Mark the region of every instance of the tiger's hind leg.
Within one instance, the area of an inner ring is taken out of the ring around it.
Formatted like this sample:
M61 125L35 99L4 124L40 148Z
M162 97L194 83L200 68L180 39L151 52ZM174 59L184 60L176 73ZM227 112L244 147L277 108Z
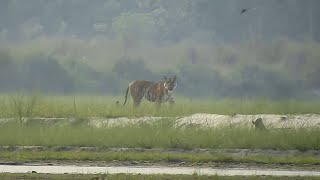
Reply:
M133 107L135 108L139 107L142 100L144 96L144 94L142 93L134 93L132 94L133 102Z
M142 99L143 98L134 100L133 107L135 108L139 107Z
M133 107L135 108L139 106L143 97L144 93L143 94L143 90L140 86L138 81L134 82L129 85L130 87L129 86L131 96L133 100Z

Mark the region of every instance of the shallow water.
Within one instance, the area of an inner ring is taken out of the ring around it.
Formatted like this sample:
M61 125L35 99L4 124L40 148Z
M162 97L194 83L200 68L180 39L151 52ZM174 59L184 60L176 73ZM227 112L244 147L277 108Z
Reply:
M221 169L211 168L189 167L161 167L131 166L109 167L78 166L42 166L10 165L0 165L0 173L26 173L34 171L38 173L62 174L66 173L95 174L103 173L112 174L125 173L136 174L140 173L141 174L183 174L188 175L192 174L205 175L231 176L240 175L246 176L259 175L282 176L320 176L320 171L300 171L288 170L254 169Z

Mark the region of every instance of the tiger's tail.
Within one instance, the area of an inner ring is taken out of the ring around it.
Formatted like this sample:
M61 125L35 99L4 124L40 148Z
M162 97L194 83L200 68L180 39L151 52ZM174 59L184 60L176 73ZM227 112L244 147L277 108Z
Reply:
M125 100L123 106L125 105L127 101L127 97L129 89L129 85L126 90Z

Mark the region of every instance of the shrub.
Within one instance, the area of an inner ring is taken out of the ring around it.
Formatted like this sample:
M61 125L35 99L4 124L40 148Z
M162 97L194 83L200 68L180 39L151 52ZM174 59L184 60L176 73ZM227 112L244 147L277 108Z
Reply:
M59 64L57 60L50 57L45 56L41 55L36 55L38 56L30 57L24 64L24 73L25 73L23 78L24 82L24 87L28 90L35 90L44 92L67 93L72 92L74 87L73 81L67 71Z
M129 80L135 80L139 79L144 80L155 80L159 79L158 76L153 73L146 67L144 62L142 59L134 60L129 59L125 57L124 57L120 59L119 59L117 63L114 66L112 71L120 78L126 79Z

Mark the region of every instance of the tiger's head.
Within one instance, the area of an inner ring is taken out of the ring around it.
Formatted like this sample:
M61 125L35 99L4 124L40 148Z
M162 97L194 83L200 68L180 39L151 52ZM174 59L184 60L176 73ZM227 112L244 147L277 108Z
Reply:
M175 89L177 85L176 80L176 76L171 77L167 78L168 77L164 76L164 88L170 92L171 92Z

